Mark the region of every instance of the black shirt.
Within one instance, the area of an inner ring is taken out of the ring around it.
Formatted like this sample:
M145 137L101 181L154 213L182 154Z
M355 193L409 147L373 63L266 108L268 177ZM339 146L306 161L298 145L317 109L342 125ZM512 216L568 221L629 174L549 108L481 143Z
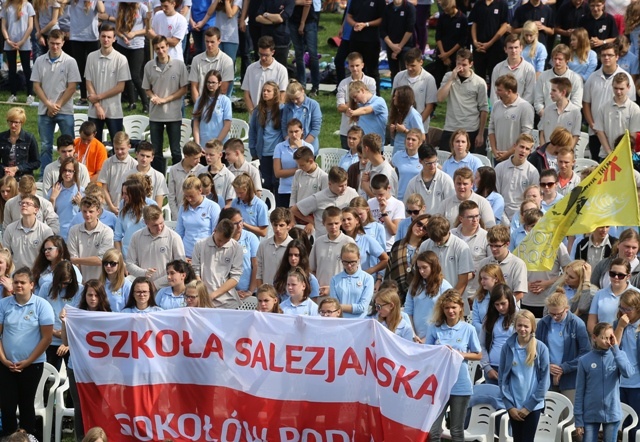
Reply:
M556 20L556 26L564 30L575 29L579 27L580 20L589 13L588 3L585 1L580 7L576 8L571 0L566 0L558 10ZM560 42L568 46L570 45L570 37L566 37L562 36Z
M551 28L555 27L554 22L553 11L549 6L541 3L535 8L530 2L518 7L515 12L513 22L512 24L513 28L522 28L522 27L526 21L540 21L545 26ZM547 34L544 32L539 32L538 41L542 44L546 46L547 38Z
M350 14L355 22L362 23L366 23L383 17L386 5L384 0L352 0L349 9L348 14ZM364 27L360 32L352 31L350 37L350 41L358 41L362 42L371 41L377 41L380 37L379 30L379 26Z
M580 27L585 28L590 38L595 37L602 40L616 37L619 35L617 26L612 15L605 12L599 19L595 19L589 11L580 21ZM597 52L599 52L599 48L591 48Z
M469 17L469 22L476 23L476 36L479 42L484 43L488 42L496 35L503 24L508 22L508 8L507 3L503 0L495 0L489 5L483 0L479 0L474 5ZM500 44L498 41L496 44Z
M268 25L262 24L262 36L272 36L276 46L288 46L290 42L289 30L288 25L288 21L292 14L295 6L294 0L262 0L260 7L258 11L258 15L263 15L265 12L271 14L278 14L283 18L283 23L275 25Z
M382 19L382 23L380 27L380 36L384 39L387 35L393 43L399 43L407 32L412 34L405 46L409 48L415 46L413 36L416 19L416 10L414 5L405 1L401 6L397 7L392 2L386 6Z
M435 37L436 41L441 41L444 51L448 51L457 44L461 46L461 48L467 47L469 28L467 18L460 10L453 17L441 12L438 20Z

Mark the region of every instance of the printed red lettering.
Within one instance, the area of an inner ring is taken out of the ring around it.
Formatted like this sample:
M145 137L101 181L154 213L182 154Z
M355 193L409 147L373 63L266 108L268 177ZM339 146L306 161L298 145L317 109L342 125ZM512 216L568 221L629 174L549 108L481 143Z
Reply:
M251 339L247 338L240 338L236 343L236 351L240 354L235 359L235 363L240 366L247 366L250 362L251 358L251 354L247 346L250 347L252 344ZM244 359L240 359L240 356L244 356Z
M314 369L318 363L323 357L325 348L323 347L306 347L305 350L314 354L311 359L308 363L305 369L305 374L312 375L322 375L326 372L318 369Z
M329 346L328 351L328 359L327 357L328 363L328 374L327 378L324 382L330 383L334 381L335 379L335 349Z
M395 363L391 360L382 356L381 358L377 360L378 381L379 385L383 387L387 387L391 385L392 381L392 375L391 373L395 367Z
M338 376L341 376L345 374L346 370L353 369L357 375L363 375L363 370L357 355L355 351L352 347L348 347L342 358L338 372Z
M262 341L259 340L253 355L253 359L251 364L251 368L255 368L255 367L259 361L261 365L263 370L267 371L267 365L266 356L263 345Z
M286 360L286 372L294 374L302 374L303 370L299 368L293 368L293 363L302 361L302 356L298 355L294 355L293 352L301 352L303 348L302 346L297 346L287 345L285 346Z
M202 358L208 358L212 353L217 353L220 359L224 361L224 352L222 343L218 336L212 333L209 337L206 343L203 351ZM249 343L251 342L249 339Z
M135 359L139 359L141 350L149 359L154 358L154 355L150 348L148 347L147 342L150 338L153 332L154 331L148 330L140 337L136 331L131 331L131 347L132 357Z
M415 377L419 373L417 370L405 375L406 369L402 364L398 370L394 383L393 390L395 393L399 393L400 385L401 383L408 397L413 397L413 393L409 381Z
M274 343L270 343L269 346L269 370L273 372L283 372L285 367L281 366L277 366L275 362L276 352L276 348Z
M417 392L415 396L415 400L419 400L426 395L431 396L431 403L434 404L435 400L435 396L438 386L438 381L435 375L432 374L426 379Z
M86 341L89 346L94 347L100 350L99 352L89 351L89 356L95 358L103 358L109 356L109 348L108 344L104 341L107 337L105 333L98 331L90 331L86 337Z
M128 331L114 331L109 334L111 336L118 336L119 338L115 345L112 353L112 357L117 358L115 357L128 358L131 354L122 352L122 350L125 345L127 341L128 335Z
M190 346L193 342L188 331L184 330L183 329L182 336L182 343L181 343L183 350L184 356L188 358L198 358L202 357L202 353L191 353L190 348Z
M365 352L366 356L365 361L365 376L368 372L370 368L373 372L374 377L377 377L377 373L376 360L375 356L373 352L374 349L370 347L366 347Z
M171 357L177 355L180 347L179 342L179 337L176 331L170 330L160 330L156 336L156 341L155 345L158 356L163 357ZM163 344L164 344L163 340L164 336L168 336L170 339L169 346L169 350L165 351Z

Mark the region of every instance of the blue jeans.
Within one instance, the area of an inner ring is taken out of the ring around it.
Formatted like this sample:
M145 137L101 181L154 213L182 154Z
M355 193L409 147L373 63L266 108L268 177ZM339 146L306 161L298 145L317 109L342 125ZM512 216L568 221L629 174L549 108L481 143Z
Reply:
M603 429L603 442L615 442L617 439L618 428L621 422L617 421L616 422L606 423L584 423L584 431L583 442L598 442L598 434L601 424Z
M160 122L150 121L150 138L155 150L154 154L154 158L151 165L154 169L160 172L164 175L166 172L166 162L163 156L163 150L164 128L166 127L171 152L172 164L178 164L182 159L182 155L180 143L181 139L181 129L182 121Z
M52 162L53 139L56 123L59 126L61 134L68 135L75 138L74 131L74 117L70 114L59 114L53 117L52 118L45 114L38 116L38 130L41 142L41 172L43 173L47 165Z
M450 409L450 434L453 442L464 441L464 430L465 418L468 404L471 396L451 395L448 402ZM446 411L446 404L445 408L442 412L436 419L430 430L429 435L430 441L436 442L440 440L442 429L442 423L444 419Z
M295 51L296 75L298 82L306 86L306 71L304 61L305 48L309 53L309 63L312 87L319 88L320 77L318 55L318 22L306 23L304 29L304 35L300 35L298 32L299 25L290 21L289 24L290 37Z
M239 44L237 43L225 42L221 42L219 47L221 51L227 55L232 59L234 68L234 79L231 83L227 91L227 96L231 97L233 92L234 83L235 77L235 67L237 55Z
M105 124L109 133L110 140L113 142L113 139L116 133L124 130L123 122L123 118L106 118L103 120L91 117L89 117L88 120L93 122L96 126L96 137L101 143L103 140L103 132Z

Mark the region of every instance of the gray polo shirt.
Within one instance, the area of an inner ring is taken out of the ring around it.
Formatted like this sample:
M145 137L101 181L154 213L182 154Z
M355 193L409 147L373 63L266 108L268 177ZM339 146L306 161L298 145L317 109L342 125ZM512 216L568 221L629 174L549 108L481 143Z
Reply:
M582 108L583 90L583 84L582 77L568 68L563 75L557 75L552 68L541 73L537 79L535 85L534 108L536 113L540 113L540 110L545 109L553 104L550 95L551 86L550 79L563 77L570 80L572 86L572 90L569 98L570 102L577 106L580 110Z
M55 234L59 234L60 228L59 218L52 204L48 200L43 197L36 195L40 202L40 208L36 214L36 218L50 227ZM4 217L3 226L5 230L13 222L21 220L20 207L21 197L19 194L6 202L4 210Z
M510 252L509 252L503 261L497 261L492 255L481 261L478 266L481 268L487 264L498 264L502 271L508 286L515 292L527 293L528 289L527 269L524 261Z
M3 246L9 249L13 257L15 269L18 269L25 266L31 268L35 261L45 240L54 234L50 227L36 219L35 225L31 228L27 228L23 227L21 218L7 226L3 234Z
M154 199L158 196L164 196L168 195L168 190L166 180L164 175L158 171L152 168L151 168L144 174L151 178L152 192L151 198ZM128 176L137 173L143 173L138 171L136 167L124 172L118 186L121 192L122 185Z
M86 80L91 81L97 94L105 92L113 88L120 82L125 82L132 79L131 78L128 62L126 57L114 49L107 55L103 55L100 49L89 54L86 61L85 76ZM107 118L123 118L123 112L121 104L121 94L117 94L111 97L100 101ZM93 118L97 118L97 113L94 105L90 102L88 115Z
M260 242L257 253L257 260L258 264L257 268L256 279L262 280L263 283L273 284L273 280L276 272L284 256L285 250L287 246L293 239L288 235L280 245L276 245L273 236L270 236L267 240Z
M295 172L291 189L290 206L297 204L297 202L302 200L324 189L328 188L328 174L318 166L317 166L315 171L309 174L299 169Z
M417 77L410 77L407 70L400 71L394 78L393 83L393 90L400 86L410 86L414 92L415 98L415 108L421 115L428 104L437 104L437 90L438 90L435 79L431 74L424 69L423 68ZM424 133L428 133L430 122L430 116L424 122Z
M151 90L157 95L161 97L166 97L174 93L189 84L187 68L182 60L170 58L167 64L162 67L157 63L157 57L145 64L142 88L146 90ZM161 105L157 105L150 102L149 117L150 121L159 122L164 122L181 121L182 117L182 99L177 99Z
M212 235L200 240L195 244L192 256L192 265L196 275L200 277L209 292L211 292L221 287L227 280L232 279L238 282L243 272L243 248L236 240L231 239L221 247L216 246ZM236 290L234 286L234 288L213 299L214 308L237 309L240 304L240 299Z
M491 95L490 93L491 102L495 104L499 100L495 91L495 81L501 76L508 74L513 75L516 79L518 84L517 91L521 98L533 105L534 99L534 93L536 81L535 69L532 64L528 62L523 58L521 62L517 67L513 68L510 67L507 60L502 61L495 66L492 72L491 79Z
M473 192L472 192L469 200L475 201L479 208L482 221L487 229L494 226L496 223L494 214L490 204L485 198ZM451 225L454 225L459 215L459 205L464 201L459 199L454 191L454 195L448 198L442 202L440 213L448 219Z
M425 184L421 173L412 178L408 183L405 191L404 198L405 205L408 197L414 193L420 194L424 199L426 206L426 213L433 215L439 213L443 213L442 205L443 201L456 195L455 190L454 183L451 177L438 168L435 174L433 180L429 183L429 187Z
M448 239L444 245L438 246L430 239L423 242L418 251L420 253L427 251L433 251L437 256L442 268L442 272L445 278L454 288L460 275L474 272L474 266L471 251L468 245L462 240L456 236L450 234Z
M571 259L564 244L560 243L551 271L530 271L527 276L528 280L533 282L542 280L545 281L559 276L561 269L570 263ZM552 293L550 289L555 288L553 284L545 290L538 294L526 291L521 301L523 306L541 307L545 306L545 299Z
M391 190L391 194L395 197L397 196L398 188L398 176L396 171L394 167L385 158L383 162L379 165L374 167L371 162L368 162L366 166L364 171L370 173L370 180L372 180L374 176L381 174L385 175L388 177ZM359 194L369 200L369 196L365 194L365 192L359 188L358 191Z
M468 133L479 129L480 121L480 112L488 112L488 98L486 81L472 71L472 75L463 82L457 77L451 85L447 99L446 115L444 125L444 130L452 132L463 127ZM445 86L450 80L452 73L447 71L441 83L441 88Z
M171 212L171 217L173 221L177 221L179 209L183 202L183 192L182 185L188 176L197 176L201 173L206 173L206 166L199 164L197 165L189 171L185 170L181 162L172 166L168 174L168 202Z
M126 264L129 274L136 277L145 275L147 268L155 268L156 272L151 275L152 280L156 286L164 286L168 285L166 275L166 265L173 260L184 260L186 256L182 239L175 231L165 226L162 232L155 237L151 235L148 228L143 228L134 233L130 241L127 251Z
M51 60L48 52L37 58L32 68L31 81L39 83L45 95L51 100L55 102L61 97L70 83L79 83L81 79L77 63L74 58L63 52L56 60L52 61ZM73 106L73 102L70 98L60 109L59 114L70 115L74 113ZM48 110L41 99L38 105L38 115L45 115Z
M47 165L44 171L43 176L43 194L47 195L49 191L58 180L59 178L59 172L61 164L59 158L58 160ZM80 187L85 188L89 184L90 180L87 168L83 163L78 163L79 167L79 171L78 175Z
M615 139L619 136L624 134L625 130L629 130L630 134L634 134L640 130L640 107L628 97L624 104L620 105L616 104L612 98L603 106L603 112L599 112L598 117L595 121L595 129L598 131L603 131L612 149L615 149ZM602 147L600 153L601 158L607 155Z
M510 105L506 105L499 100L495 102L492 109L489 127L489 134L494 134L496 138L496 147L498 151L506 151L510 149L520 135L524 133L531 134L534 123L534 110L532 105L519 96Z
M273 81L279 85L279 91L285 91L288 85L288 73L285 67L274 59L271 65L265 68L261 65L259 61L250 64L247 69L241 87L243 91L248 91L254 106L258 105L263 85L268 81Z
M69 252L71 257L80 258L91 257L95 256L101 259L106 251L114 247L114 233L112 229L99 221L96 228L91 231L86 230L84 222L71 227L69 232L68 243ZM84 265L79 267L85 281L91 279L97 279L100 277L102 270L101 266L86 266Z
M316 232L316 238L327 233L322 222L322 212L328 207L335 206L341 209L347 207L352 199L358 196L357 192L353 188L347 187L346 191L341 195L335 195L327 186L327 188L304 199L298 202L297 206L301 213L306 216L313 214L314 218L314 224Z
M205 76L210 70L216 70L220 72L223 82L233 82L235 74L233 60L220 49L218 55L213 57L208 57L205 51L195 56L191 63L188 81L198 83L199 92L202 93Z
M556 103L552 103L548 106L546 106L544 114L538 124L538 128L540 131L544 131L546 141L548 139L555 128L559 126L563 127L570 131L573 136L580 136L582 120L581 106L580 108L571 102L570 101L562 112L559 111Z
M108 185L109 192L112 202L117 206L120 200L121 192L121 183L124 181L125 173L129 172L137 167L137 160L129 155L128 154L124 161L120 161L114 154L104 162L98 178L98 182Z
M513 156L507 160L500 163L495 167L497 190L503 196L505 205L504 210L508 218L512 219L514 215L519 212L521 202L523 201L523 194L526 188L531 185L538 184L539 180L539 172L532 164L526 161L520 166L515 166L512 161Z
M459 226L451 230L452 234L460 239L467 244L471 252L474 265L474 278L468 282L465 292L470 295L476 292L479 285L478 278L478 273L480 269L479 263L488 256L492 256L490 246L489 248L487 237L487 231L480 226L475 233L469 237L466 237L462 234L460 226Z
M591 110L594 122L597 122L605 105L613 96L612 85L613 77L618 73L623 73L627 74L629 81L630 89L627 95L631 100L635 100L636 96L636 90L634 82L632 78L628 73L618 66L616 70L609 76L605 76L601 68L591 74L584 85L583 101L591 104ZM589 135L595 135L595 132L589 127Z
M263 188L262 184L262 180L259 169L251 163L245 160L243 164L237 169L232 163L226 168L236 177L243 174L246 174L250 176L254 185L254 191L261 191Z
M311 271L314 272L320 286L329 286L332 278L344 270L341 259L341 251L343 246L350 243L355 244L355 240L341 232L335 240L329 239L327 235L317 236L310 254L309 260Z

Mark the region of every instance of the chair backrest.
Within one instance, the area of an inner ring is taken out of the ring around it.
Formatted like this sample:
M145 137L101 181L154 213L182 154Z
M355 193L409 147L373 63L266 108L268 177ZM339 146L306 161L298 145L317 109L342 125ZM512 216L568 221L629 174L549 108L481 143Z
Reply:
M392 164L393 148L393 146L389 145L383 147L383 155L387 161L391 164Z
M441 165L443 165L446 160L451 156L451 152L441 150L437 150L437 155L438 163Z
M128 115L123 118L123 126L125 131L129 136L130 140L144 140L149 126L149 117L142 115Z
M264 201L268 208L269 214L276 208L276 200L274 194L269 190L265 188L263 188L261 194L261 200Z
M622 433L622 442L628 442L629 436L629 432L637 426L639 421L639 417L633 408L627 404L621 402L622 414L621 424L620 430ZM631 422L627 425L623 425L629 416L631 418ZM639 434L636 439L640 438L640 432Z
M338 148L321 148L315 160L320 164L321 169L328 173L332 166L338 166L342 157L348 152L344 149Z
M534 140L534 144L532 150L540 146L539 131L535 129L533 129L531 134Z
M480 160L483 166L487 166L492 167L492 164L490 159L486 156L481 154L474 153L471 155L473 155Z
M239 138L243 141L247 141L249 137L249 126L247 122L243 120L236 118L232 118L231 125L228 135L229 135L229 138Z
M256 297L254 296L249 296L243 300L238 308L240 310L256 310L257 308L258 302Z
M60 386L60 374L54 366L46 362L44 364L42 375L39 381L34 404L35 410L42 409L53 410L54 404L54 398L56 389ZM44 390L48 380L50 382L46 408L44 404Z
M88 121L88 114L78 113L74 113L74 134L77 139L80 135L80 128L82 124L86 121Z
M181 130L181 142L180 146L184 146L187 142L191 140L192 134L192 126L191 128L192 121L189 119L184 118L182 119Z
M582 132L581 132L578 143L576 144L575 149L575 155L576 159L579 158L584 158L585 151L588 145L589 141L589 137L588 133Z
M549 391L545 395L545 408L540 417L536 432L536 441L542 440L547 441L554 441L559 440L558 436L562 434L562 430L563 426L569 424L573 418L573 406L570 400L565 396L559 393Z
M467 429L472 435L483 434L488 435L493 433L494 425L493 421L494 417L492 416L496 411L492 405L483 403L481 404L477 404L472 407L469 422L469 426Z
M574 166L574 172L578 174L583 170L589 167L593 166L597 166L600 164L599 163L593 160L585 158L576 158L576 162Z

